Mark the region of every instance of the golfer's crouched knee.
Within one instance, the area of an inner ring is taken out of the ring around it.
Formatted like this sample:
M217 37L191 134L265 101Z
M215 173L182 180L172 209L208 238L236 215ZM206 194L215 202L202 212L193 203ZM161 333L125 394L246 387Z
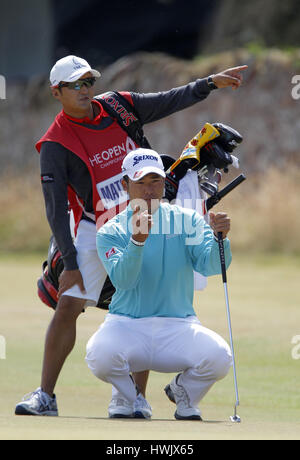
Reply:
M98 346L90 340L87 345L86 352L86 356L85 360L89 368L96 377L106 382L110 381L109 377L113 374L116 369L120 370L121 364L119 356L113 352L111 348L104 345Z
M199 372L212 380L217 381L223 379L228 373L232 365L232 357L230 349L226 342L224 340L224 345L222 346L216 344L215 346L210 348L206 355L205 360L198 368Z
M212 367L212 371L216 380L220 380L224 378L228 373L232 365L232 355L229 346L225 346L227 347L219 347L215 352L212 358L213 358L212 362L211 363Z

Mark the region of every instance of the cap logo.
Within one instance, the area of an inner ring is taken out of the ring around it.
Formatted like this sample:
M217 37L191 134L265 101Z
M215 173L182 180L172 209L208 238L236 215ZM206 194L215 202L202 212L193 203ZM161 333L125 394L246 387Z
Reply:
M143 172L142 170L140 171L136 171L134 174L134 179L135 179L141 176Z
M74 66L74 70L79 69L83 67L85 66L83 65L78 61L77 62L75 58L72 59Z
M157 162L158 162L158 158L156 156L150 155L142 155L140 156L136 156L133 158L134 162L133 163L133 167L139 163L140 161L147 160L153 160Z

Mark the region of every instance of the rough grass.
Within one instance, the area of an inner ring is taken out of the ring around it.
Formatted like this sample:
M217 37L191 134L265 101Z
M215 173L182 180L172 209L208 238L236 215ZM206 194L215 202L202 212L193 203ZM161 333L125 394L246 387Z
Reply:
M0 179L1 192L0 197L0 252L30 252L43 251L47 248L50 232L46 218L41 186L38 172L34 174L25 170L22 175L15 176L8 174Z
M230 237L234 249L246 252L262 252L300 253L300 241L299 237L300 219L300 168L292 165L281 169L271 168L268 172L251 176L221 202L215 209L226 210L232 218L232 229Z
M232 219L231 241L233 249L240 252L267 252L300 253L300 241L299 237L300 219L300 168L293 165L283 167L282 170L271 168L267 173L248 176L246 181L220 202L214 209L228 212ZM45 214L44 203L38 174L29 172L17 177L9 175L1 179L0 210L0 252L19 252L47 251L50 232ZM232 179L223 174L222 186Z

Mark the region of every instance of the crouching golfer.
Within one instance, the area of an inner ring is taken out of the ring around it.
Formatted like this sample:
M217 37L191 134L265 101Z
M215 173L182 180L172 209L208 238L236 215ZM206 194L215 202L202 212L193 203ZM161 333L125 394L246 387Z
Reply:
M164 190L164 169L159 155L152 150L138 149L128 154L123 161L122 169L124 174L122 185L129 195L130 202L127 209L112 219L100 229L97 235L97 248L99 256L116 290L110 305L110 310L104 322L87 344L86 362L96 377L115 386L122 396L118 404L118 414L109 409L109 417L132 417L138 391L130 373L149 370L165 373L178 373L165 390L170 400L176 403L175 418L181 420L202 420L198 404L215 382L226 376L232 363L230 348L224 340L214 332L202 326L195 314L193 307L193 269L207 276L219 274L221 270L217 242L214 236L221 231L225 239L230 227L230 220L225 213L210 214L210 226L194 211L161 202ZM224 242L226 261L231 261L230 243L226 238Z

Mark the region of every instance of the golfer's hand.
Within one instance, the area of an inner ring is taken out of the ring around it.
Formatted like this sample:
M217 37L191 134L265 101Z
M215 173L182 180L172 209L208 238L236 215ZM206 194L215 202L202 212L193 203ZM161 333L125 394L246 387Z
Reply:
M213 231L215 236L218 237L218 233L222 231L222 238L225 239L230 229L230 219L226 213L222 213L220 212L215 214L212 212L209 213L210 221L210 225Z
M248 67L247 65L242 65L244 66L240 66L232 68L227 69L221 72L214 75L212 75L212 79L215 84L218 88L232 87L233 89L237 89L241 86L243 79L241 72L245 71Z
M59 285L58 298L60 298L63 293L72 287L77 284L79 287L82 293L84 294L86 293L81 273L78 269L76 270L63 270L59 278Z
M145 242L149 235L149 232L153 224L152 214L149 214L147 210L141 212L139 206L135 206L132 218L132 236L133 240L141 243Z

